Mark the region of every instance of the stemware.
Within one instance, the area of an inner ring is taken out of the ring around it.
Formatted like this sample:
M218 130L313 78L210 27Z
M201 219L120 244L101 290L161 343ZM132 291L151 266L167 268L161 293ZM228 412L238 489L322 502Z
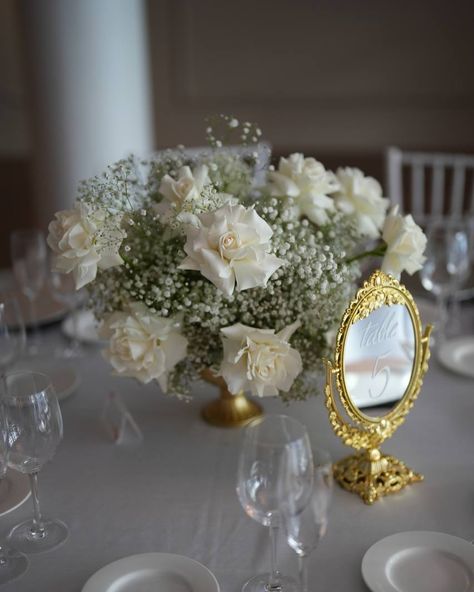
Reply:
M332 495L333 483L332 464L329 454L323 450L313 450L314 465L313 488L307 505L301 509L291 503L287 506L285 514L285 525L288 544L296 552L299 562L300 592L309 592L308 579L307 559L317 546L327 530L328 518L328 511ZM310 588L315 590L315 585Z
M34 339L28 345L28 350L30 354L35 355L39 352L40 346L40 340L38 328L38 319L36 307L37 298L45 283L47 272L47 254L46 243L42 231L31 229L24 230L17 230L12 233L10 239L11 256L14 275L19 289L27 299L29 303L30 313L30 321L32 326Z
M9 540L20 552L31 553L45 551L56 547L67 538L68 530L62 521L43 518L40 508L38 492L38 473L45 463L52 459L63 434L63 428L61 412L54 390L47 376L36 372L23 371L7 374L4 379L5 387L4 404L10 449L9 466L29 476L34 510L34 518L16 526L9 535Z
M242 592L296 592L297 588L296 582L289 578L281 576L277 568L276 548L278 531L286 508L290 503L293 508L305 506L312 487L313 465L311 449L307 432L304 426L294 419L283 415L270 415L252 422L246 429L239 460L238 473L237 492L241 505L250 517L269 528L271 545L271 573L255 576L245 583Z
M469 224L466 220L452 219L447 220L438 218L429 222L427 226L427 235L426 260L420 274L422 284L425 289L433 293L437 298L439 320L436 328L437 338L439 342L444 340L448 318L447 309L448 300L462 285L469 276L470 268L470 229Z
M0 544L0 585L4 584L18 577L24 573L28 566L28 560L24 555L13 548ZM4 411L0 404L0 479L4 478L6 473L9 452L7 432Z
M24 351L26 342L26 338L23 321L18 302L13 298L0 296L0 376L2 377L18 360Z
M84 299L84 290L76 290L74 279L72 274L67 274L54 271L50 271L49 281L51 292L54 298L61 303L66 305L70 311L73 325L73 335L67 348L61 348L57 353L58 357L73 358L82 356L84 352L78 337L78 310L81 303Z

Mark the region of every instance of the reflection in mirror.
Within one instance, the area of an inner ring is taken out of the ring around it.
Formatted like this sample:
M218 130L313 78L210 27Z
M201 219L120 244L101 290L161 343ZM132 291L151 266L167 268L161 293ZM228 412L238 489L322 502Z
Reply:
M344 378L348 394L356 407L363 408L366 415L382 416L388 413L403 396L409 384L415 357L415 330L408 309L400 304L389 306L385 305L375 310L365 318L356 322L349 327L344 349Z

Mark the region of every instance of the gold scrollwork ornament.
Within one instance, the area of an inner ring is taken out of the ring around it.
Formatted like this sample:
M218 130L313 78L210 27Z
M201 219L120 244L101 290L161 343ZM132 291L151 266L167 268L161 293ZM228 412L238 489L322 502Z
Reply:
M377 269L364 284L345 312L336 339L334 363L325 359L326 371L325 397L331 425L335 433L346 445L358 450L357 454L345 458L334 464L334 478L344 488L359 495L365 503L371 504L382 496L398 492L410 483L421 481L424 477L406 466L403 462L392 456L383 454L379 447L385 439L389 438L404 421L419 394L428 365L429 353L429 339L432 328L429 324L423 333L418 309L410 292L394 278ZM357 322L367 318L382 306L390 307L394 305L402 305L408 312L413 326L414 338L413 362L407 387L398 401L388 412L381 416L375 416L364 413L354 401L347 383L345 372L346 345L349 329ZM334 377L337 385L337 395L334 386Z

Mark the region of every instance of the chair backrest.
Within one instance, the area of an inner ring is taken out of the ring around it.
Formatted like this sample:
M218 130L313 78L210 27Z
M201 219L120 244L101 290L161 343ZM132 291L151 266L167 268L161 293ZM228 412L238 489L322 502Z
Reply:
M429 216L439 216L448 217L461 216L465 214L474 215L474 155L417 152L413 151L403 151L394 147L389 147L386 152L386 168L388 191L388 196L394 204L399 204L400 211L410 212L417 221L422 222ZM404 191L406 184L404 180L408 180L409 191Z

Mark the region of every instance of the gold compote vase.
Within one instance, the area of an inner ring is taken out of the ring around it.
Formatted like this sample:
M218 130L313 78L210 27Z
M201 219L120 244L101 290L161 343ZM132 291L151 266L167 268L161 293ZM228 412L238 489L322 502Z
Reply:
M235 395L228 390L227 385L223 378L214 374L209 368L200 373L204 381L218 387L219 389L219 397L204 406L201 412L203 419L209 424L220 427L241 427L263 414L263 409L259 404L247 398L242 391Z

